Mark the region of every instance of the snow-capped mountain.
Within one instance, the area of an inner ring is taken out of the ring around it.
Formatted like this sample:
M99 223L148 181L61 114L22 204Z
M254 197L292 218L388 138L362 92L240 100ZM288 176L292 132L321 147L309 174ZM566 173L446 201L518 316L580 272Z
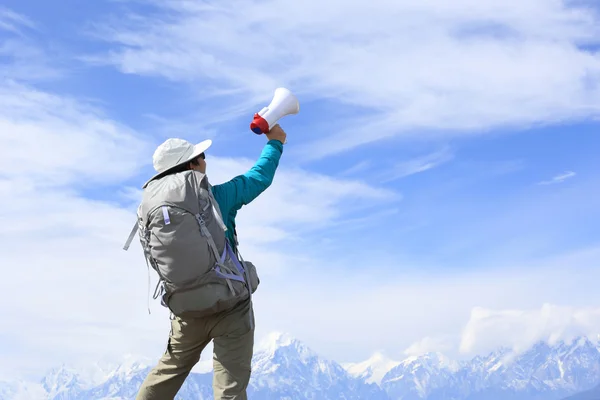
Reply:
M507 349L500 349L488 355L476 357L468 362L455 362L436 352L398 362L388 359L380 353L361 363L341 365L321 357L301 342L286 334L273 334L256 346L253 361L253 372L248 392L250 399L299 399L442 400L558 400L580 393L587 400L591 392L581 393L600 384L600 347L585 338L569 344L562 342L552 346L540 342L523 354L515 355ZM0 383L0 400L87 400L104 399L117 400L134 399L138 389L154 362L130 359L117 366L94 365L84 369L75 369L62 366L51 371L39 383L19 382ZM193 400L212 399L212 372L209 363L191 374L176 397L180 400Z
M417 357L411 357L399 363L384 374L380 385L392 399L415 400L558 400L575 393L592 388L600 382L600 347L584 337L569 344L561 342L553 346L541 341L524 353L515 356L509 349L500 349L486 356L479 356L467 362L455 362L438 353L432 353ZM361 372L371 367L366 362L348 366L348 371L356 376L364 376ZM361 364L361 370L355 367Z
M352 376L363 379L366 382L380 384L385 374L401 363L399 362L391 360L380 352L375 352L368 360L358 363L347 363L342 365Z
M333 361L323 359L301 342L286 334L274 333L256 346L253 361L253 371L248 391L249 397L253 399L348 399L360 399L389 400L388 396L378 385L365 382L361 379L353 377L340 365ZM39 400L89 400L104 399L117 400L134 399L141 384L153 364L131 362L109 371L104 367L94 366L91 371L79 371L63 366L52 371L36 386L37 392L34 397L22 397L18 399ZM175 398L179 400L195 400L212 399L212 371L202 373L192 372ZM16 400L16 391L7 385L5 393L0 382L0 400Z
M253 363L253 374L250 384L249 397L259 399L387 399L386 394L375 384L366 383L362 379L353 377L336 362L323 359L302 343L288 335L276 333L271 335L258 350Z
M411 357L405 360L385 374L381 382L381 386L389 395L393 399L423 399L428 398L431 394L444 389L455 382L457 379L456 373L462 368L460 364L449 359L439 353L429 353L419 357Z

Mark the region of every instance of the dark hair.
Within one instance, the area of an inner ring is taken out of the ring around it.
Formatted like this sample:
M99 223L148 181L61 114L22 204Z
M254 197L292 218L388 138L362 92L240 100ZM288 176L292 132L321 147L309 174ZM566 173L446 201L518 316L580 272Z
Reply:
M199 160L200 158L204 158L204 152L197 157L189 161L175 167L169 170L165 173L165 177L167 175L183 172L189 170L190 170L189 164L198 165L199 165Z

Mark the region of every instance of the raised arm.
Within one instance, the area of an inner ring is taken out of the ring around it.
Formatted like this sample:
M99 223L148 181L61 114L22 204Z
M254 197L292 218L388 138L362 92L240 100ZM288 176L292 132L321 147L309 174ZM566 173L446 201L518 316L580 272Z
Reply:
M250 170L243 174L235 177L229 181L222 184L213 186L213 192L215 196L219 201L222 211L228 211L237 210L251 202L259 195L271 185L283 151L283 145L281 141L276 139L272 139L267 142L259 158L255 164Z

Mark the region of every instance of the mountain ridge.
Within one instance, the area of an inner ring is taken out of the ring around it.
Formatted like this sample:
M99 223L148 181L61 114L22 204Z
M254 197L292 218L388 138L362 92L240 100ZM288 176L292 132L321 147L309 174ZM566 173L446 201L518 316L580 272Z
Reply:
M249 394L251 399L324 399L419 400L559 400L593 388L600 383L600 347L584 337L570 343L562 342L550 345L542 340L521 354L513 354L502 348L488 354L477 356L465 361L455 361L439 353L428 353L398 361L390 360L379 352L362 362L341 364L322 357L290 334L274 332L256 345ZM130 357L116 366L100 365L92 366L87 370L77 370L63 365L52 370L39 382L15 382L0 384L0 398L6 400L28 399L75 400L109 399L116 400L134 399L139 387L154 362L143 362ZM176 399L212 399L212 368L207 364L191 374Z

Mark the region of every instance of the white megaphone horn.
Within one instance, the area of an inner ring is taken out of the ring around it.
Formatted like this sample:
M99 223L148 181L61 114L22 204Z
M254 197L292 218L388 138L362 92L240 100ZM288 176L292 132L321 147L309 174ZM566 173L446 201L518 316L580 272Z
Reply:
M254 118L250 125L250 129L255 133L260 135L269 132L271 128L277 124L278 120L287 115L296 114L299 112L299 103L297 99L291 91L285 88L277 88L270 104L254 115Z

